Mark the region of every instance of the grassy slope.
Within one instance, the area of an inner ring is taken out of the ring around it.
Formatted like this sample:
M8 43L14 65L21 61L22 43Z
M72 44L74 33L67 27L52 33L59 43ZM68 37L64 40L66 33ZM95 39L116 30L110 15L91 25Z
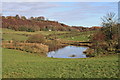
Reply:
M55 32L53 31L40 31L32 32L20 31L11 30L11 29L2 28L2 32L5 33L11 33L22 34L26 34L31 35L40 33L44 35L54 34L53 33ZM67 31L55 31L58 33L67 33ZM1 29L1 28L0 27L0 29Z
M16 31L9 29L7 29L3 28L2 31L4 34L3 35L3 39L6 40L12 40L13 39L14 40L23 41L28 39L28 36L25 35L31 35L38 34L38 33L42 34L46 36L47 35L53 34L54 37L54 34L66 33L70 33L68 34L57 35L57 37L65 40L80 41L87 41L91 38L88 36L94 33L94 31L84 32L73 32L71 33L67 31L42 31L30 32L20 31ZM0 29L1 31L1 27Z
M11 78L9 77L16 78L23 78L21 77L30 78L47 78L45 77L53 78L57 77L62 78L60 77L69 78L67 77L74 78L96 78L105 78L105 77L109 78L114 77L114 78L118 77L116 75L118 72L118 68L117 70L118 64L118 60L117 55L113 55L102 57L91 58L85 59L57 59L41 57L37 55L31 54L29 54L25 52L17 51L15 50L3 49L3 78ZM57 33L69 33L67 32L58 32L50 31L52 32L46 31L30 32L16 31L8 29L3 29L3 36L4 40L9 40L14 39L22 41L22 40L26 40L28 37L24 35L31 35L39 33L46 35ZM91 33L92 32L84 33L84 32L82 33L67 34L61 35L56 35L60 38L67 40L84 41L86 41L90 38L88 38ZM69 37L64 37L67 35ZM87 36L85 37L83 39L83 36ZM73 37L74 37L74 39L70 38ZM77 35L77 36L74 35L78 34ZM81 35L78 35L79 34Z
M101 57L90 58L76 59L62 59L42 57L39 56L34 54L28 54L28 53L15 50L3 49L3 78L37 78L115 78L118 76L116 75L118 72L118 57L117 55L113 55Z
M90 34L91 36L94 32L95 34L95 31L90 31L86 32L71 32L70 34L66 34L58 36L58 38L65 39L66 40L79 41L89 41L90 38ZM66 36L67 36L67 37L66 38Z
M12 40L13 39L14 40L23 41L28 39L28 36L25 35L29 35L40 34L38 33L45 35L54 34L54 31L40 31L32 32L20 31L16 31L9 29L7 29L3 28L2 31L3 34L2 35L3 39L6 40ZM63 33L69 33L66 31L57 31L56 34ZM0 29L1 31L1 27Z
M28 39L28 37L22 35L12 34L3 34L3 39L6 40L10 41L11 40L23 41Z

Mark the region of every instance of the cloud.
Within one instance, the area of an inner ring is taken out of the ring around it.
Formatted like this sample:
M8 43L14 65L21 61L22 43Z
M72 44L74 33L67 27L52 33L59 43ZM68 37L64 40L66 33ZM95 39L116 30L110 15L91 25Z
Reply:
M50 15L50 17L61 21L61 22L65 22L71 24L69 25L75 24L73 25L77 24L75 25L81 25L82 23L87 24L85 23L94 24L94 23L97 24L93 21L101 21L98 19L104 15L109 12L116 12L117 14L117 3L110 3L112 2L108 3L101 3L85 2L80 2L78 3L79 2L75 3L70 7L71 9L67 11L59 11ZM64 6L64 8L69 6L66 6L68 5ZM89 23L90 22L92 23Z
M99 19L101 17L104 15L109 12L116 12L117 14L117 3L109 2L100 2L102 3L98 2L4 2L3 5L3 14L6 15L14 15L18 14L23 15L28 17L35 16L44 16L52 20L60 21L61 22L65 23L69 25L81 25L83 24L87 26L90 25L98 25Z
M32 16L36 15L36 16L41 14L45 14L45 12L49 11L47 10L55 7L57 7L57 5L56 4L52 4L44 2L38 2L40 3L34 2L23 2L25 3L21 2L20 3L16 2L4 2L3 5L3 14L8 14L8 13L12 15L18 14L23 15L25 14L29 16L32 15L30 16L34 15Z

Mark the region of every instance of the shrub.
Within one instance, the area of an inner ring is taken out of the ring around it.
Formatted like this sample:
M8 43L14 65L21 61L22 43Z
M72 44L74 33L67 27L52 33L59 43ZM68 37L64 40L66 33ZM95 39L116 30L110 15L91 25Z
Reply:
M21 31L27 31L27 28L25 26L21 26L21 28L20 26L18 30Z
M27 41L27 42L34 43L45 43L46 39L45 38L42 34L36 34L31 36L30 36Z
M45 45L49 46L49 51L53 51L63 47L65 47L65 45L59 44L61 43L57 40L47 40L45 44Z
M29 28L28 27L27 32L35 32L35 30L30 28Z
M38 53L43 56L46 56L46 54L48 51L48 46L43 44L35 43L22 43L16 42L10 43L4 42L2 45L3 48L14 49L28 52L33 53Z
M94 43L92 43L92 48L94 48L94 50L95 50L93 54L94 54L94 56L102 55L107 54L113 54L120 51L118 51L119 47L118 46L120 42L119 43L120 39L120 36L118 36L119 34L119 28L117 20L119 19L116 19L115 13L109 13L105 16L103 16L102 21L103 19L102 26L103 26L97 33L92 36L94 37L90 40Z

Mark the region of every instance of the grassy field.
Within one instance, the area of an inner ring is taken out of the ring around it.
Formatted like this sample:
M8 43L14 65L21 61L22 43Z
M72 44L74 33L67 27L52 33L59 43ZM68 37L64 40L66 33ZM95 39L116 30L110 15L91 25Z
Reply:
M74 59L64 59L52 58L42 57L35 54L32 54L20 51L7 49L3 49L3 78L116 78L119 76L117 75L119 71L118 68L118 55L112 55L101 57L88 58Z
M15 34L3 34L2 39L3 37L3 40L7 41L6 40L10 41L10 40L23 41L28 39L28 37L27 36Z
M30 35L39 34L43 34L44 36L51 35L53 37L57 36L55 37L66 40L79 41L89 41L90 37L90 35L91 35L96 32L92 31L86 32L71 32L73 33L66 31L42 31L30 32L20 31L16 31L8 29L4 29L3 27L2 31L3 35L2 33L3 39L4 40L6 41L7 39L8 41L11 40L15 40L22 41L27 40ZM62 35L57 35L60 34ZM0 29L1 31L1 27Z
M40 31L32 32L20 31L16 31L9 29L7 29L3 28L2 31L3 34L2 35L3 40L6 40L4 41L9 40L7 41L13 40L22 41L27 40L30 35L39 34L43 34L45 36L56 33L57 34L66 33L70 33L67 31ZM1 31L1 27L0 29Z
M80 41L89 41L89 40L93 34L94 33L96 32L94 31L90 31L86 32L70 32L69 34L57 35L57 37L65 40Z
M117 78L118 76L118 55L110 55L102 57L86 58L73 59L51 58L45 57L35 54L33 54L21 51L10 49L3 49L3 57L2 55L3 61L3 67L2 71L3 75L2 74L3 78ZM40 31L34 32L16 31L8 29L2 29L2 33L3 33L2 37L3 41L6 40L11 40L22 41L27 40L30 35L38 34L39 33L45 35L43 36L48 36L53 38L56 37L64 40L81 41L88 41L93 33L95 33L94 31L84 32L75 32L57 31ZM1 27L0 29L1 31Z
M9 29L7 29L3 28L2 31L4 33L8 33L12 34L10 33L18 34L22 34L20 35L25 34L27 35L28 33L28 35L39 34L39 33L45 35L54 34L54 32L56 32L56 34L61 33L70 33L68 31L41 31L31 32L21 31L17 31ZM0 29L1 29L1 28L0 27Z

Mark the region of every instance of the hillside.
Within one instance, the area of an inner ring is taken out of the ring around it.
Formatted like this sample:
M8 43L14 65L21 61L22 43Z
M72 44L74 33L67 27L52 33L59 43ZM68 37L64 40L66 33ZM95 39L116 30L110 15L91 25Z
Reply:
M34 17L32 17L28 19L24 16L24 18L22 15L22 17L15 15L17 16L6 16L8 17L2 16L2 27L5 28L12 29L18 31L26 31L30 32L39 31L77 31L77 29L74 29L67 25L60 23L56 21L45 20L44 18L40 17L32 18Z
M92 31L101 29L102 27L97 26L93 26L89 28L88 27L78 26L72 26L72 28L76 29L81 32L88 31Z
M97 27L91 27L93 28L83 27L69 26L65 24L61 23L60 23L57 21L52 21L48 20L41 16L42 17L31 17L27 19L25 16L20 16L18 15L14 16L6 16L8 17L2 16L2 27L5 28L12 29L18 31L25 31L29 32L42 31L88 31L100 29Z

